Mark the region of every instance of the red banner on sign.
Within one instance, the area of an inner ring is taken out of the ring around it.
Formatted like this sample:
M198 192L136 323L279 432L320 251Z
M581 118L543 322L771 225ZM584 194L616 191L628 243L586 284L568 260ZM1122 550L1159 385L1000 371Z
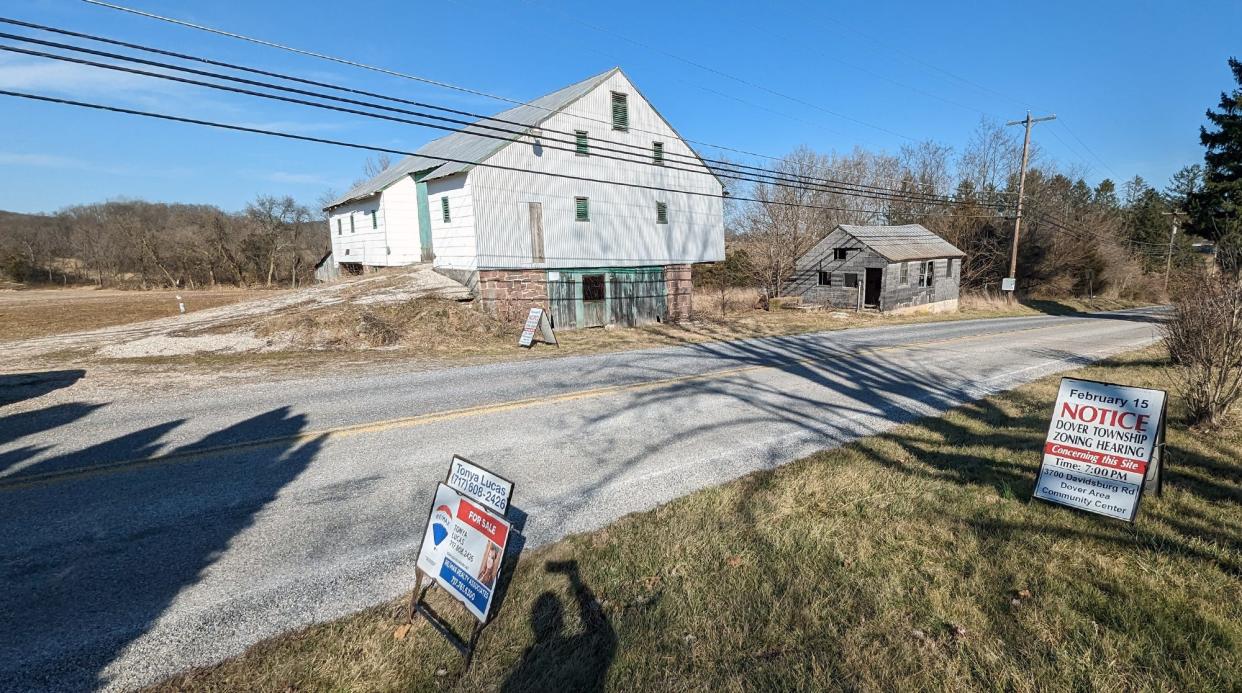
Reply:
M1147 465L1145 461L1064 445L1059 443L1050 442L1045 445L1044 453L1054 455L1072 460L1090 463L1136 474L1145 474Z
M504 546L506 542L508 527L504 522L499 520L485 510L462 498L458 505L457 518L477 530L498 546Z

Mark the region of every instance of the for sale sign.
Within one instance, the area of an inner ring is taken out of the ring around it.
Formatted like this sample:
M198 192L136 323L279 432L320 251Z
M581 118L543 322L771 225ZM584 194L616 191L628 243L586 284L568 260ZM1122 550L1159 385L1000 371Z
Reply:
M508 521L444 484L439 483L417 563L418 567L458 600L481 622L486 622L492 601L510 529Z
M1034 496L1040 499L1130 522L1134 519L1157 445L1162 442L1166 395L1164 391L1063 377L1049 428Z

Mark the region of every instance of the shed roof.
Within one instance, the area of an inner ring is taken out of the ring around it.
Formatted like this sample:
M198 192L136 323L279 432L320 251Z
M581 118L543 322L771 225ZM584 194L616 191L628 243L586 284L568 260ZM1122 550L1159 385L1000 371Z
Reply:
M621 68L614 68L531 101L478 121L450 134L425 144L413 154L370 179L356 186L339 198L327 204L326 209L371 196L411 174L426 172L424 179L440 178L469 170L473 165L490 157L518 136L506 139L507 135L497 129L528 132L591 91Z
M936 258L955 257L964 257L965 253L933 232L918 224L909 224L894 226L874 226L838 225L842 230L878 253L891 262Z

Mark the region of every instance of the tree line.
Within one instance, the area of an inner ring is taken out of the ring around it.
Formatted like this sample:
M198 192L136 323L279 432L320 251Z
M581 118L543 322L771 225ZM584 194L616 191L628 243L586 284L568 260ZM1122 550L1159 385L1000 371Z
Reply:
M757 285L770 296L778 296L794 273L796 261L839 224L882 225L920 223L966 252L960 278L966 290L998 290L1002 279L1008 276L1021 151L1020 133L984 119L960 151L932 140L902 147L895 155L858 148L846 154L798 148L775 165L786 179L807 182L806 186L791 187L757 182L742 194L757 201L729 203L726 222L730 252L739 256L728 263L731 279L716 270L711 280ZM1204 166L1185 166L1160 190L1136 176L1118 187L1110 178L1088 186L1081 171L1060 166L1036 146L1031 152L1019 249L1017 280L1019 292L1051 297L1105 293L1143 299L1158 299L1163 287L1163 272L1171 251L1172 270L1203 266L1186 233L1170 241L1173 218L1164 213L1190 210L1204 186ZM865 198L824 188L823 179L889 190L892 194Z
M68 207L50 215L0 214L0 273L12 281L30 284L90 285L125 288L201 288L219 285L252 286L297 286L311 280L315 264L327 251L329 243L321 218L289 197L258 196L242 212L231 213L210 205L172 204L127 199Z

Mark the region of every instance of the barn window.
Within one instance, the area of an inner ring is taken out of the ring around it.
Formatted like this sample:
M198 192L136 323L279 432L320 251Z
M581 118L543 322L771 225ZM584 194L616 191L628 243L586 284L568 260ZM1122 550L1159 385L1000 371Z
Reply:
M575 197L575 220L581 222L586 222L590 221L589 208L589 198L585 197Z
M934 261L926 261L920 263L919 287L929 287L933 286L934 280Z
M846 273L844 276L844 286L848 288L857 288L859 285L859 275L856 273Z
M818 273L818 282L817 282L819 286L831 286L831 273L827 271L820 270Z
M668 214L667 203L663 202L656 202L656 218L657 224L668 224Z
M338 233L338 236L343 234L342 233L342 222L339 216L336 220L336 224Z
M653 163L660 166L664 165L664 142L653 142Z
M908 285L909 281L909 262L903 262L900 266L900 271L899 280L901 285Z
M848 257L848 248L834 248L834 260L846 260Z
M441 201L442 221L445 223L451 223L450 204L447 195L441 197Z
M601 274L587 275L583 277L583 281L582 288L584 301L602 301L606 299L605 277Z
M350 255L350 249L348 248L346 248L344 252L345 255Z
M356 232L354 215L351 211L349 218L350 218L351 226L351 234Z
M613 130L622 131L628 131L628 108L627 95L623 93L611 92L612 124Z
M579 156L589 156L589 140L587 131L577 130L579 131L575 131L575 153Z
M370 214L371 214L372 226L373 230L378 228L377 215L377 210L371 210Z

